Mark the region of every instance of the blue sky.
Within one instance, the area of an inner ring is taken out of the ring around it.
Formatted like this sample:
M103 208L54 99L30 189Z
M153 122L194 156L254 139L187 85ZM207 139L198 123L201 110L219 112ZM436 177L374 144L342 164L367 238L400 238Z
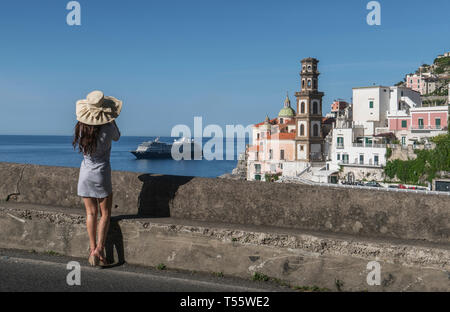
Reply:
M352 87L376 84L390 85L397 82L423 62L431 63L436 55L450 50L450 19L450 0L415 1L411 0L380 0L382 8L382 26L368 26L366 22L368 0L324 1L211 0L201 1L81 0L81 26L67 26L66 21L66 0L5 1L0 4L0 36L2 43L0 50L0 134L47 134L62 135L73 134L75 102L96 88L124 100L124 108L118 122L124 135L168 135L175 124L192 125L194 116L203 116L203 124L250 124L263 120L268 113L273 118L282 106L287 90L294 104L294 92L299 90L299 60L309 56L319 58L321 74L319 88L325 93L324 104L327 112L334 98L350 99Z

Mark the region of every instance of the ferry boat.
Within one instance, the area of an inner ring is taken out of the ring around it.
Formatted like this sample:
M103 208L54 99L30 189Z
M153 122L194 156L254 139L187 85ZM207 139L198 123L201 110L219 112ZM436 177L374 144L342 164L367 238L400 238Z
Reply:
M201 149L201 146L197 146L197 144L194 139L184 137L180 139L174 140L174 144L170 143L160 142L158 137L153 141L149 141L141 143L136 150L130 152L138 159L171 159L172 157L171 151L173 146L180 145L179 149L181 153L187 144L191 144L191 159L194 159L194 151L196 147Z

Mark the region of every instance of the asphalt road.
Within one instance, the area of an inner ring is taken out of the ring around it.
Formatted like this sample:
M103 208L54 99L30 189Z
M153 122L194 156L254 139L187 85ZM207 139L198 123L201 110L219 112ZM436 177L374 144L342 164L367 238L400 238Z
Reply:
M249 279L244 279L225 277L219 277L212 274L206 274L165 270L161 271L157 269L133 266L127 264L107 269L93 268L89 267L86 259L77 259L56 255L42 254L31 252L0 249L0 291L26 292L31 291L45 292L62 291L66 292L79 291L109 291L132 292L136 291L155 292L253 292L276 291L289 291L290 289L276 284L264 282L256 282ZM67 264L72 261L77 261L80 265L80 285L68 286L67 277L70 273L69 282L77 282L73 268L67 270Z

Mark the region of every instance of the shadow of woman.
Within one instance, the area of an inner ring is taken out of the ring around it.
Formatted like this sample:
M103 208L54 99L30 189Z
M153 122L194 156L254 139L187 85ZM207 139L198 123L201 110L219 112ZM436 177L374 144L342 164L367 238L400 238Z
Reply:
M110 224L105 244L105 255L108 263L112 264L103 268L110 268L123 265L125 262L124 248L123 237L119 222L123 218L119 217L111 217ZM115 250L117 257L113 254ZM115 263L115 257L118 260Z
M138 177L142 183L142 187L139 195L137 211L137 215L122 215L111 217L110 224L105 245L105 255L108 263L112 263L108 268L119 266L125 264L125 257L123 237L120 225L120 220L127 220L147 218L165 218L170 217L170 204L174 198L179 187L191 181L194 177L172 176L148 174L143 174ZM114 262L115 258L117 258L117 262Z

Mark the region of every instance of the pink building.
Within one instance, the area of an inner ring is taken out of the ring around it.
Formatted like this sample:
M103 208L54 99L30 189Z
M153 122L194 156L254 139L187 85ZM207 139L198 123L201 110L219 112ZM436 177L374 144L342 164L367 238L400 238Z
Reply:
M441 85L440 80L445 77L439 78L432 74L428 73L423 73L421 74L410 74L406 76L406 86L411 89L418 92L422 95L425 95L433 92Z
M266 117L265 121L254 125L252 135L253 139L252 144L248 149L248 155L247 180L263 180L266 174L281 174L283 171L283 165L287 162L295 161L295 136L296 138L295 111L291 108L289 99L287 96L284 106L281 110L277 118L273 119Z
M441 107L437 106L438 107L424 107L411 109L411 119L412 121L411 130L441 130L447 128L448 114L448 109L446 105Z
M409 88L422 94L423 88L423 80L421 76L422 75L414 74L410 74L406 76L406 86Z
M401 142L403 145L407 145L409 141L416 141L422 138L435 136L446 132L448 127L448 106L437 106L435 107L425 107L411 108L408 115L407 111L402 114L398 114L395 116L388 116L389 131L393 132Z

